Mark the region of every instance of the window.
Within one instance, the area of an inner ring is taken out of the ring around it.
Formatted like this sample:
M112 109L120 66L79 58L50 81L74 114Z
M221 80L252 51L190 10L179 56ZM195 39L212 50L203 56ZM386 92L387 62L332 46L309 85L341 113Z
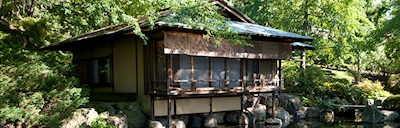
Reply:
M211 58L210 57L211 61L212 80L216 80L216 82L212 82L212 86L217 88L224 87L226 82L224 81L225 79L226 74L225 63L225 59L223 58Z
M103 85L107 85L111 84L111 67L110 58L108 57L105 57L101 58L93 59L92 63L93 73L93 84Z
M247 80L250 80L259 79L259 60L254 60L251 59L247 60L246 70L247 68L246 74Z
M261 82L259 81L253 81L259 79L260 79L259 64L259 60L252 59L248 59L247 61L246 68L246 76L247 84L251 86L257 85Z
M231 87L239 87L241 82L237 81L241 79L240 68L240 59L236 58L237 59L233 59L229 58L230 59L227 59L228 64L226 65L228 65L227 70L228 68L227 75L227 80L231 80L232 81L228 81L228 86Z
M196 83L196 87L198 88L205 87L209 87L209 83L208 80L210 80L209 75L209 63L208 65L209 58L207 57L199 57L195 56L197 57L193 57L194 61L194 80L200 80Z

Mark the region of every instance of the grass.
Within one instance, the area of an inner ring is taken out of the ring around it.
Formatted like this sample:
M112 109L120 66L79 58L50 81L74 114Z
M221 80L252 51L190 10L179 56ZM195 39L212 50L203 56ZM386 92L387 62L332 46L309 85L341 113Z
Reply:
M352 76L350 72L347 71L335 70L323 68L323 70L327 72L327 74L331 76L332 78L341 79L345 79L351 83L355 81L354 77Z

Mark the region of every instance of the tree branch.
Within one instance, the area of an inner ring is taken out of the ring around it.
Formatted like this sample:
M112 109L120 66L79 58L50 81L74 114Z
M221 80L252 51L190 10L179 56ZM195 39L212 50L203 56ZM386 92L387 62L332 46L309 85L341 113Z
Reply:
M10 28L10 24L6 21L4 19L0 19L0 29L2 32L14 35L19 35L23 33L21 31Z

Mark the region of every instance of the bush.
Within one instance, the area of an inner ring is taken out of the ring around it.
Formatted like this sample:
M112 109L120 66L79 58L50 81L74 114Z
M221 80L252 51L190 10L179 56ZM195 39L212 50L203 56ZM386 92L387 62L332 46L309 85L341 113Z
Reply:
M283 71L285 76L284 78L285 82L285 91L291 93L303 93L302 102L304 106L315 106L327 108L336 109L337 105L344 104L360 104L364 100L366 96L361 88L355 86L346 79L342 78L338 78L335 74L328 70L324 70L321 68L314 66L308 66L305 70L298 67L297 64L293 64L290 62L285 65L286 66Z
M11 47L2 45L0 45L0 120L2 123L0 127L7 124L12 125L22 123L22 127L57 127L60 125L62 120L70 116L73 111L80 106L88 102L87 94L87 90L83 88L79 88L79 83L78 79L74 77L73 68L71 61L71 55L58 52L43 52L21 49L17 47Z
M386 88L392 93L395 94L400 94L400 75L398 74L393 74L395 75L390 75L389 79L388 79Z
M356 86L360 88L364 92L366 96L370 98L374 98L374 99L378 97L387 97L393 95L389 92L384 90L384 86L378 81L373 82L373 81L367 79L363 79L361 83L360 81Z
M318 67L313 67L315 66L308 67L304 70L294 65L290 65L292 66L286 67L283 71L284 75L285 75L284 79L285 87L285 91L290 92L297 93L312 94L310 95L325 93L327 89L324 85L324 84L327 80L323 70Z
M398 112L400 112L400 95L394 95L389 97L382 103L382 107L386 109L394 110Z

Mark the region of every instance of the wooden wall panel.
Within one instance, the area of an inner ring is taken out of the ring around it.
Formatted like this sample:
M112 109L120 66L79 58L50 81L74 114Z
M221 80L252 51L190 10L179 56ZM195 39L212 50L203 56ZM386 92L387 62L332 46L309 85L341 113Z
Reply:
M176 114L180 115L185 114L204 113L209 112L210 108L209 103L210 105L210 101L209 98L191 98L187 99L176 99L176 106L177 104L176 112L177 110ZM155 100L154 103L154 112L155 116L166 116L168 112L167 106L168 104L167 100ZM171 114L175 113L174 112L174 105L175 104L171 103ZM173 102L173 101L174 100L170 101Z
M212 100L212 111L214 112L227 111L240 110L241 108L241 97L239 96L235 96L237 97L213 97Z

